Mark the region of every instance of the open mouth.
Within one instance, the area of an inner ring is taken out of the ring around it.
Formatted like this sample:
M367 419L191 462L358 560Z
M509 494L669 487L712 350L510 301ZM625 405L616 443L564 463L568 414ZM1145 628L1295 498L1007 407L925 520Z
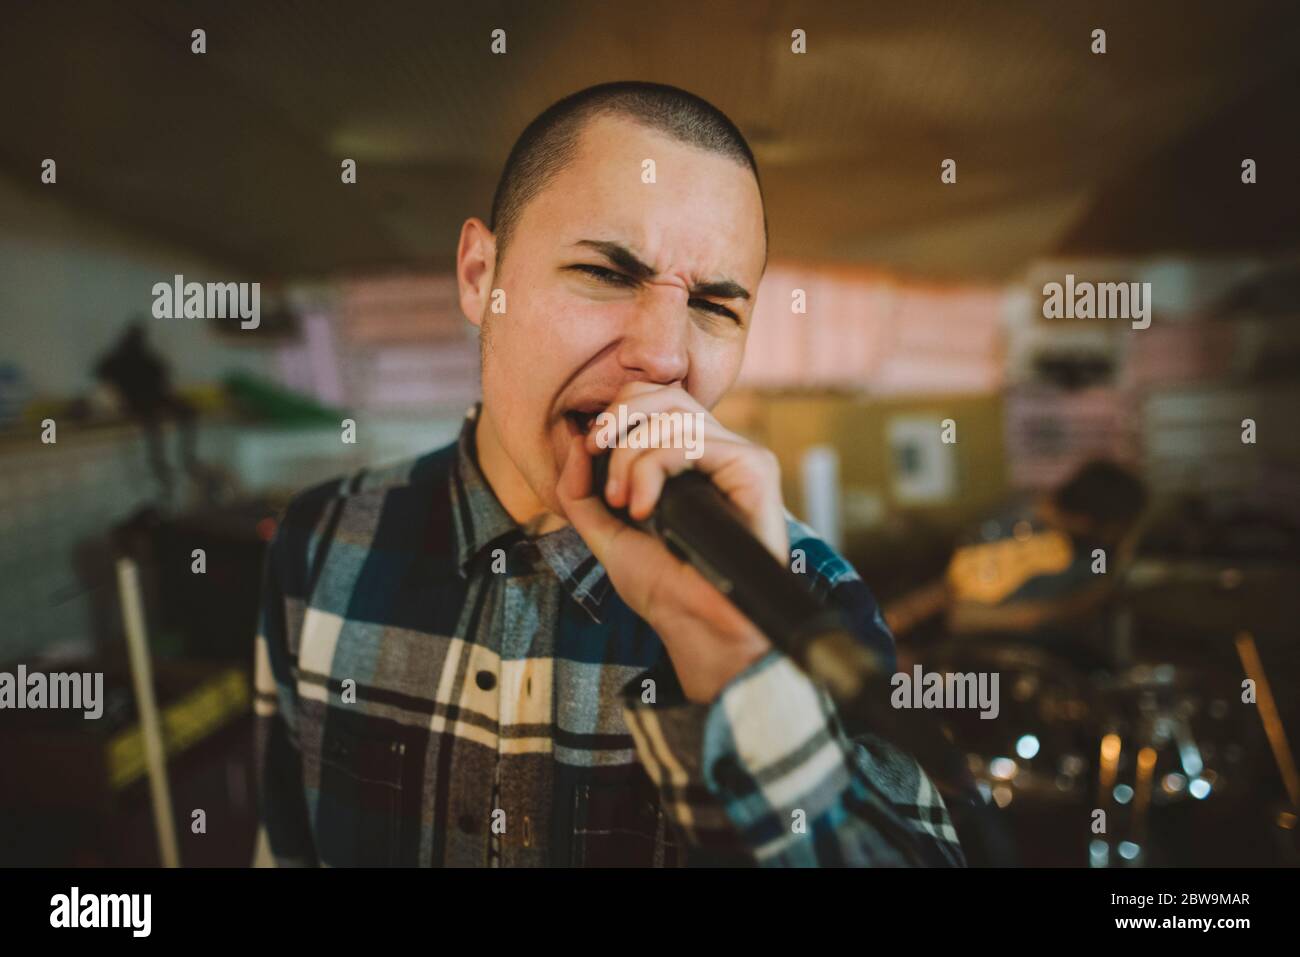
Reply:
M564 417L573 435L586 435L595 423L599 414L599 410L588 411L576 410L569 410L564 413Z

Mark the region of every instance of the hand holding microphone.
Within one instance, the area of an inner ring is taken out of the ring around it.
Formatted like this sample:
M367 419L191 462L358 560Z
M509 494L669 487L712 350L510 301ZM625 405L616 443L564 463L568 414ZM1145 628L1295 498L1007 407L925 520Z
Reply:
M813 596L799 576L776 560L746 525L742 515L703 473L689 470L666 478L656 506L648 519L638 523L623 509L614 510L615 516L659 538L670 552L700 573L719 592L756 625L766 638L830 687L837 699L850 700L862 691L864 682L878 670L873 656L847 632L838 610ZM593 462L594 487L603 487L609 464L608 456L599 456Z
M788 567L788 542L777 468L772 454L728 432L705 412L706 434L694 463L681 448L633 448L629 441L608 452L597 445L595 430L575 440L557 490L567 515L606 569L621 597L661 635L688 699L710 702L730 679L775 646L828 690L845 717L910 751L937 780L952 776L952 750L938 722L927 713L890 708L890 677L876 656L850 632L836 608L813 595L806 580ZM641 387L619 397L654 411L703 412L680 387ZM779 522L780 536L770 533Z
M573 440L556 492L566 516L601 562L622 599L660 634L689 700L711 702L726 683L773 647L760 629L729 601L720 601L718 590L696 569L671 552L657 534L636 524L650 517L669 478L696 470L726 489L727 498L771 562L788 551L777 469L768 452L727 431L680 386L661 386L640 382L626 385L615 398L612 408L622 404L635 413L687 416L703 423L702 433L694 437L698 457L689 457L683 442L661 434L658 448L638 448L636 442L623 441L611 451L599 447L597 429ZM592 483L593 459L609 451L606 483L602 486ZM615 515L610 509L627 513L634 525Z
M875 656L847 630L837 609L814 597L805 579L790 569L778 470L773 454L724 429L682 389L635 383L625 388L618 398L643 415L640 428L674 415L679 428L693 415L705 430L692 444L657 427L657 448L626 434L613 436L615 449L601 447L611 436L594 427L574 446L561 481L560 496L576 527L610 575L619 595L663 637L683 686L695 684L697 700L712 700L724 682L775 645L826 686L838 700L852 700L879 671ZM635 418L620 407L619 422ZM690 669L704 665L702 679Z

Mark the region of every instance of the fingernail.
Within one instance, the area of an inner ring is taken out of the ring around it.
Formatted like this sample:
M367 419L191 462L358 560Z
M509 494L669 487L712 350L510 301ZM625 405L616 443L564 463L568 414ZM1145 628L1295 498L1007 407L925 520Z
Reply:
M605 493L607 500L612 499L618 494L619 488L619 484L616 478L610 477L607 481Z

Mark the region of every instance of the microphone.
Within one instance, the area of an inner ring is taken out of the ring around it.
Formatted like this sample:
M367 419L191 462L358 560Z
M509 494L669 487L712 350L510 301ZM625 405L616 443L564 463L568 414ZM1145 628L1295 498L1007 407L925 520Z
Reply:
M777 559L748 527L726 495L702 472L686 471L667 478L653 512L643 523L632 520L625 509L613 509L603 500L610 456L607 452L593 459L593 490L609 510L625 522L659 538L672 553L695 568L764 633L773 645L830 694L848 737L869 733L913 756L943 796L956 831L988 841L989 820L963 753L937 716L928 710L898 709L891 706L892 678L877 654L855 637L836 608L816 596L799 575ZM878 828L918 855L914 834L885 814L871 813Z
M686 471L667 478L652 515L644 522L634 521L624 509L607 508L624 521L660 538L674 555L692 566L795 662L825 683L836 699L852 700L879 669L875 654L851 635L838 611L817 598L795 572L782 565L745 524L728 498L702 472ZM609 462L608 452L593 459L593 488L603 497Z
M696 569L803 671L825 687L844 718L912 753L939 786L956 792L967 788L968 770L935 717L924 711L894 709L889 703L893 684L878 655L854 636L838 609L815 596L801 576L781 563L746 525L736 508L704 473L687 470L667 478L653 513L643 522L634 521L624 509L607 508L625 522L660 538L675 555ZM606 452L593 460L593 489L603 503L610 456Z

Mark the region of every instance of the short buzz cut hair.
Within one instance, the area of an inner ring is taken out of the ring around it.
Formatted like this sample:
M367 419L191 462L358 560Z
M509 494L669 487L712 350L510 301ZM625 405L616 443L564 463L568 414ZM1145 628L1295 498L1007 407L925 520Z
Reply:
M651 82L623 81L595 85L574 93L553 104L529 123L512 147L495 190L489 227L496 236L496 262L499 269L514 229L529 201L537 196L556 175L575 158L581 134L588 121L599 116L621 116L687 144L729 157L750 169L758 183L758 168L752 152L741 131L722 111L700 97L676 87ZM764 241L767 245L767 223L764 209Z

